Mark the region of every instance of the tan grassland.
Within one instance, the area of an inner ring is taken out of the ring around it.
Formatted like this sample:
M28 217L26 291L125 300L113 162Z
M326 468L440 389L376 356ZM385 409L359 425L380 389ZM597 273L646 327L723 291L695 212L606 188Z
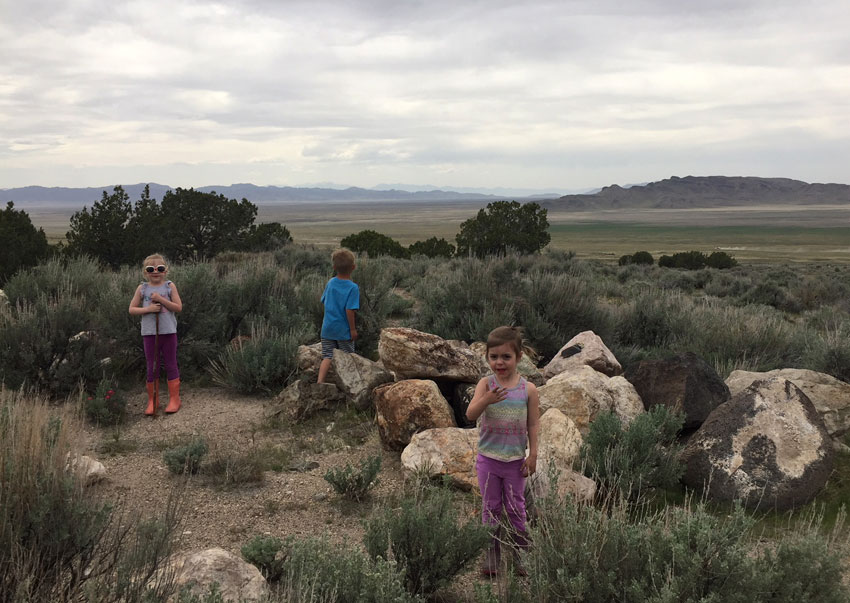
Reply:
M764 206L679 209L646 209L569 212L549 210L551 247L575 251L580 258L612 259L644 249L656 256L694 249L703 251L724 250L740 260L759 262L807 262L812 261L850 263L850 205ZM483 201L456 201L452 202L367 202L258 204L258 222L279 221L287 226L296 242L320 245L336 245L347 235L369 228L388 235L405 245L434 236L453 241L463 221L473 217L487 203ZM63 240L73 209L38 206L26 209L36 226L43 227L52 243Z

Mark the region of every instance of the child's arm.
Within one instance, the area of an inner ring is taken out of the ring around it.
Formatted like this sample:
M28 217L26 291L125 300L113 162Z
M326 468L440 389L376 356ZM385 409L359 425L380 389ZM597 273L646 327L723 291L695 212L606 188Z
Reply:
M129 310L129 314L134 315L141 315L153 312L159 312L161 308L159 303L152 303L146 307L141 307L142 295L142 285L139 285L130 303Z
M528 382L527 423L528 441L529 453L523 464L522 471L524 476L529 476L535 473L538 451L539 411L539 395L536 386Z
M358 335L355 325L355 310L351 309L346 309L346 315L349 325L351 336L351 340L353 341L357 339Z
M166 297L162 296L157 293L153 293L151 297L152 301L155 301L159 303L171 312L176 313L182 311L182 301L176 286L172 282L171 287L171 300L167 299Z
M467 409L466 414L467 418L471 421L476 421L480 415L484 412L487 406L500 402L506 398L507 394L506 389L497 385L493 390L488 389L488 378L486 377L480 380L476 387L474 395Z

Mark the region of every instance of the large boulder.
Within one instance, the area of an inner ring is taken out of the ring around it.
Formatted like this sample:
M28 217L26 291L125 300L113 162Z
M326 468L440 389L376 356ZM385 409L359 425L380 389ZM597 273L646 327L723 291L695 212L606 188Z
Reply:
M428 477L447 476L454 485L466 490L477 488L477 475L475 469L478 439L478 430L449 427L430 429L414 434L410 442L404 449L401 455L401 462L404 470L410 473L425 472Z
M625 426L645 410L637 391L622 377L608 377L587 365L583 365L575 369L558 374L538 389L539 393L541 414L552 408L556 408L572 420L582 435L587 435L590 423L603 411L609 411L615 414Z
M611 351L607 347L599 336L589 330L580 333L567 342L543 369L543 375L547 380L565 371L587 365L601 373L612 377L622 374L623 370L619 362Z
M731 373L725 382L733 396L751 385L754 381L778 377L784 378L793 383L802 390L815 406L831 436L838 437L850 430L850 384L841 381L827 374L803 369L786 368L762 373L736 370Z
M641 398L647 411L658 404L684 413L685 417L683 428L687 430L697 429L714 409L729 399L729 389L712 366L690 351L664 360L645 360L627 368L625 376L634 386Z
M286 388L272 401L264 406L264 418L272 418L282 415L291 420L297 421L305 419L321 410L333 407L343 402L345 398L343 394L334 383L321 383L309 382L299 379Z
M201 597L208 593L211 585L217 582L222 600L245 601L259 601L268 595L269 589L265 579L256 567L233 554L220 548L212 548L207 550L179 555L170 562L175 574L175 583L179 590L186 588L193 594Z
M332 362L332 379L344 396L354 404L357 409L364 410L371 406L372 398L372 390L377 386L394 380L392 373L386 370L380 365L356 354L347 353L336 349Z
M517 366L517 372L524 377L530 382L539 387L545 383L545 378L528 353L522 355ZM486 342L475 342L469 345L471 350L482 357L485 365L487 366L487 374L491 373L486 357Z
M376 421L383 446L391 450L403 450L410 442L414 434L423 430L444 427L456 427L452 410L434 381L411 379L379 386L373 393L376 411Z
M378 350L381 361L386 369L395 373L399 379L445 379L457 381L477 382L489 370L482 357L474 352L463 342L445 340L438 336L403 327L383 328L380 334Z
M767 380L757 381L714 410L687 444L681 456L686 468L683 480L690 486L704 489L711 500L726 501L741 499L747 507L784 510L797 507L809 501L824 486L833 466L833 451L831 439L813 404L797 386L783 378L774 377Z

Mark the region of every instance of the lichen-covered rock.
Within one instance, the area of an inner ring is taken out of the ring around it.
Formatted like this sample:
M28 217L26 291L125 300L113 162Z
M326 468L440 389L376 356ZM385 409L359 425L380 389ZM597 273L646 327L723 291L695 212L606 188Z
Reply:
M613 412L625 426L643 411L643 403L634 388L622 377L610 378L586 365L558 374L538 389L540 400L540 412L544 413L551 408L556 408L572 420L582 435L586 435L590 424L602 411Z
M372 390L379 385L393 381L393 375L378 364L356 354L350 354L336 349L332 362L332 379L344 396L360 410L364 410L370 407L372 402Z
M391 450L403 450L410 442L414 434L424 430L445 427L456 427L452 410L434 381L428 380L411 379L378 386L373 393L376 412L376 421L383 446Z
M792 509L808 502L824 486L833 466L832 440L813 404L797 386L783 378L775 377L767 380L757 381L714 410L688 442L681 456L686 468L683 480L692 487L704 489L710 499L720 501L742 500L746 506L782 510Z
M401 461L403 467L408 473L425 472L429 477L446 476L457 486L468 491L478 487L475 467L478 439L478 430L449 427L424 430L415 434L402 452Z
M683 428L689 430L698 428L714 409L729 399L729 389L712 366L691 352L687 352L663 360L646 360L628 367L625 376L634 386L643 401L646 410L658 405L665 406L669 409L683 412L685 417Z
M477 382L489 369L482 357L474 352L464 342L450 341L410 328L401 327L383 328L380 335L378 350L381 361L386 369L395 373L399 379L445 379L457 381Z
M258 568L233 554L220 548L212 548L207 550L176 555L170 563L175 573L175 581L178 591L185 588L197 596L203 596L208 593L211 585L217 582L223 601L259 601L268 595L269 591L268 585Z
M733 396L751 385L754 381L778 377L784 378L793 383L802 390L815 406L831 436L838 437L850 430L850 384L841 381L827 374L803 369L786 368L761 373L736 370L731 373L725 382Z
M610 377L622 374L622 367L614 355L607 347L599 336L592 331L585 331L578 334L565 344L545 367L542 372L545 378L549 379L565 371L585 365L589 366L595 370Z
M297 348L296 357L296 361L299 373L303 374L305 380L314 380L318 372L321 361L321 342L310 345L301 345Z

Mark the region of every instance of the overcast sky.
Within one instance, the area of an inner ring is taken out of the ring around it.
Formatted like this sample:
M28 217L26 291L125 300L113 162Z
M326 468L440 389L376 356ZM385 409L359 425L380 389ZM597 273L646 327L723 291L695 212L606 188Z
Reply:
M850 3L846 0L705 0L530 1L396 0L248 0L220 2L167 0L0 0L0 189L27 185L86 186L156 182L178 186L224 185L239 182L293 186L326 182L370 187L382 183L565 190L658 180L674 175L746 175L850 183Z

